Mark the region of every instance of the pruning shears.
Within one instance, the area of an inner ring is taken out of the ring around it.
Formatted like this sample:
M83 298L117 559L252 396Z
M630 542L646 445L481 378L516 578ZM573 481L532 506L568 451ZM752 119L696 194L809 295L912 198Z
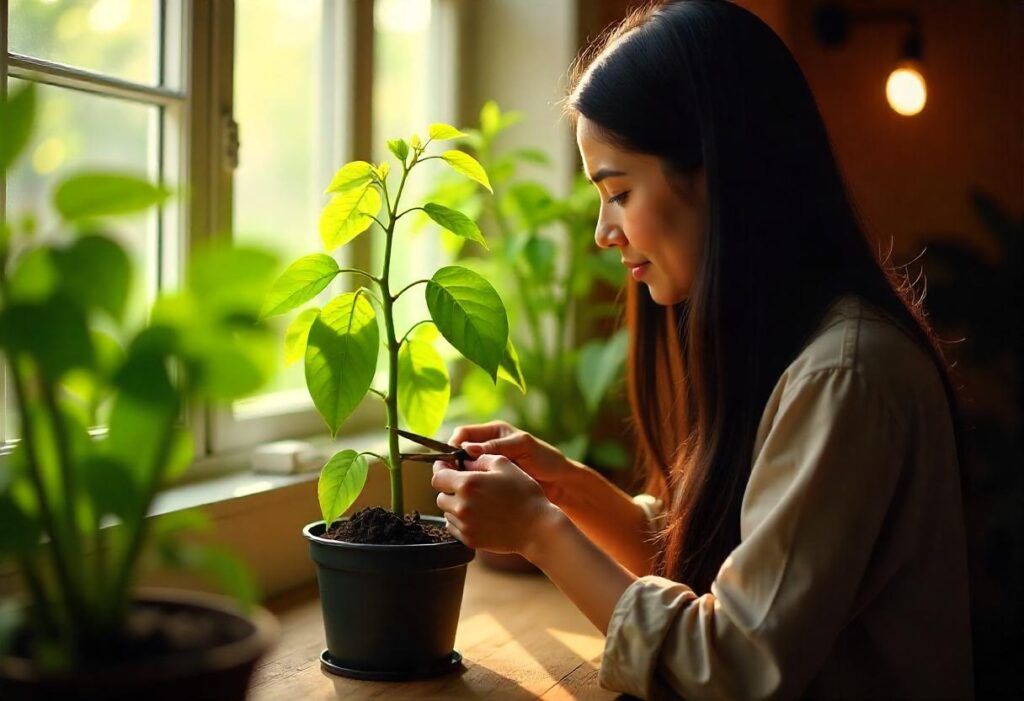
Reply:
M442 461L455 463L458 470L464 470L464 461L473 459L468 452L461 448L424 436L388 426L389 430L420 445L439 451L431 453L400 453L400 458L404 461L427 462Z

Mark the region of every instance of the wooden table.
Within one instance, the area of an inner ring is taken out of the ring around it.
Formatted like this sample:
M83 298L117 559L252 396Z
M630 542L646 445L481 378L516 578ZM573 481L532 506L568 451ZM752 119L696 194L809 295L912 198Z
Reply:
M542 575L507 574L490 570L475 560L469 564L456 645L464 658L464 668L458 672L425 681L394 683L359 681L322 673L318 657L325 645L320 605L315 585L275 598L267 604L282 623L281 641L258 666L248 697L253 701L352 699L472 698L505 699L605 699L626 698L598 687L597 676L604 639L588 620Z

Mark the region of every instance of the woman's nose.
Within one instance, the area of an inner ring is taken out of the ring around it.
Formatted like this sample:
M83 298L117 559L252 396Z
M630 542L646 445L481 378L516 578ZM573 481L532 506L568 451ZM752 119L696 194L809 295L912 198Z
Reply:
M595 232L595 242L599 248L611 248L615 246L620 246L624 244L625 237L620 227L616 223L607 221L602 218L598 222Z

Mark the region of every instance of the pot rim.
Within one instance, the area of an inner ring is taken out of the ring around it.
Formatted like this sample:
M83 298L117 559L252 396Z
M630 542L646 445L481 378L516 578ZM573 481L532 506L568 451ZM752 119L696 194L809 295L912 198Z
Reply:
M98 667L83 665L64 673L52 674L41 673L32 659L7 655L0 656L0 677L23 683L39 683L58 680L81 680L84 684L102 683L108 680L131 684L134 680L173 679L200 671L222 671L241 666L264 655L279 639L280 627L273 615L261 606L254 606L246 613L231 599L225 596L206 592L158 587L139 587L132 598L133 603L169 604L173 606L202 609L244 620L252 626L251 632L238 640L202 649L150 657L127 664L116 664Z
M459 548L468 548L461 541L457 540L439 543L389 544L354 543L325 538L312 533L312 529L323 525L326 532L326 522L322 519L310 523L303 527L302 534L310 542L330 547L348 548L371 552L380 551L393 551L397 549ZM443 525L447 521L442 517L427 515L420 518L430 520ZM347 517L337 519L334 523L347 520Z

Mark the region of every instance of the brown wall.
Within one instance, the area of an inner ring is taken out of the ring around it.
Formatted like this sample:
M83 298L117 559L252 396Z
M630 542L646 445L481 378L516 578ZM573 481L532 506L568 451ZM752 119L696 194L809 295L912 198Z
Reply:
M916 117L901 117L888 107L884 94L885 81L897 56L906 31L897 26L854 26L846 45L837 49L823 48L810 29L815 0L790 0L782 35L806 74L831 135L840 164L856 200L875 233L883 240L892 235L902 256L918 253L920 237L926 233L960 234L984 246L988 238L969 207L968 192L975 187L991 195L1018 218L1024 214L1024 46L1022 39L1024 4L1011 0L911 0L896 2L860 2L858 6L909 8L921 14L924 40L924 72L929 90L926 108ZM753 2L749 5L778 5L783 3Z
M923 21L925 75L929 91L927 107L917 117L903 117L890 110L884 97L884 83L897 57L905 31L898 26L855 26L845 46L830 50L819 45L810 27L817 0L738 0L741 4L766 21L786 42L806 74L833 141L838 161L860 210L879 240L894 239L896 255L905 258L916 253L923 234L948 234L965 237L995 253L970 208L967 192L974 187L987 192L1018 218L1024 215L1024 4L1016 0L857 0L850 7L911 9L919 13ZM581 39L596 36L598 29L622 17L628 8L641 4L633 0L580 0Z

